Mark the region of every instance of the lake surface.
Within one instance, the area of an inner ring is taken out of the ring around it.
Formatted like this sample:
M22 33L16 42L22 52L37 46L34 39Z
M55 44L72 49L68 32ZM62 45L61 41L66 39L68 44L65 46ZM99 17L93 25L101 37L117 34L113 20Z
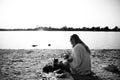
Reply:
M1 31L0 34L0 49L71 49L70 36L73 34L78 34L82 41L83 40L90 48L91 49L120 49L120 32L92 32L86 31L88 32L82 31ZM35 47L31 46L33 45L38 45ZM50 44L52 45L47 45Z

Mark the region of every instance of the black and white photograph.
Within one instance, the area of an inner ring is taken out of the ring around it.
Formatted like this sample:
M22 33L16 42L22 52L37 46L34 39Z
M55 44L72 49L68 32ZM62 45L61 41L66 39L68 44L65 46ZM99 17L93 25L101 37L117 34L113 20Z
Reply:
M120 0L0 0L0 80L120 80Z

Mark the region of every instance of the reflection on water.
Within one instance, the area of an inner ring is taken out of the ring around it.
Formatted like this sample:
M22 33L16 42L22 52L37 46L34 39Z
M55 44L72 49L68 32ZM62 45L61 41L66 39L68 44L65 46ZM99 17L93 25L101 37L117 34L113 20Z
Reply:
M33 48L44 49L48 48L51 49L70 49L71 47L70 41L69 39L72 34L78 34L81 39L92 49L120 49L120 32L85 32L81 31L83 32L77 31L3 31L5 32L0 32L0 49L35 49Z

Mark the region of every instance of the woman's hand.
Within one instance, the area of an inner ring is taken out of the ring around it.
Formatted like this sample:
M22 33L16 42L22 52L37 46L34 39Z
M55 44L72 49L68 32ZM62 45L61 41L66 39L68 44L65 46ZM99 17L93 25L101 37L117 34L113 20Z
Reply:
M73 60L73 59L70 55L69 58L67 60L70 64Z

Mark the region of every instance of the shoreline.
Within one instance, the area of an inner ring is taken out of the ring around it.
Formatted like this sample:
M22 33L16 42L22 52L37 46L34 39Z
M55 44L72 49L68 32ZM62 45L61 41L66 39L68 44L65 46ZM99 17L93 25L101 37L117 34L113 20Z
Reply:
M71 50L69 49L50 49L44 48L46 49L0 49L1 50ZM120 49L89 49L92 50L120 50Z
M62 57L61 55L68 52L71 52L71 49L0 49L0 79L3 80L36 80L42 80L43 76L44 78L44 73L42 72L42 68L43 68L45 64L49 63L54 59L52 58L56 58L60 59ZM109 80L107 79L114 80L119 80L120 78L120 76L117 74L104 70L104 66L110 65L114 65L118 67L120 71L120 49L91 49L91 61L92 71L99 77L103 80Z

